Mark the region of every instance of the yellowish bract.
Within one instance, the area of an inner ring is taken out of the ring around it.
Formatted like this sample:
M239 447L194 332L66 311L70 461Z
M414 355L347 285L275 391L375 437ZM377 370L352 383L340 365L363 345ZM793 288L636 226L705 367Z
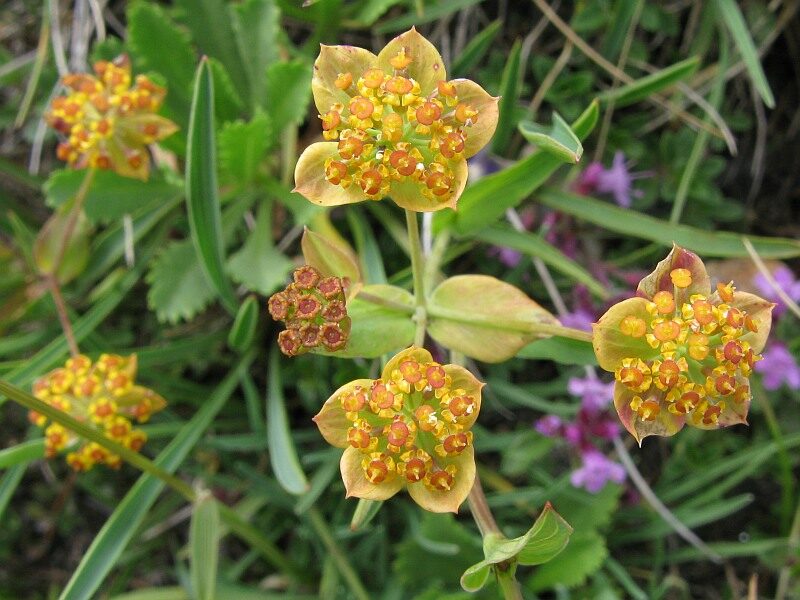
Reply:
M326 402L314 419L323 436L331 444L345 449L340 465L347 495L372 500L386 500L405 487L411 496L422 508L434 512L456 512L469 494L475 479L475 469L472 428L480 409L482 384L466 369L457 365L442 365L434 361L428 351L418 347L411 347L399 353L388 362L379 380L361 379L342 386Z
M466 184L467 174L466 159L479 151L493 135L498 119L498 98L492 97L477 84L467 79L448 80L441 57L436 48L412 28L389 42L377 56L366 50L351 46L323 46L314 67L312 90L326 142L313 143L301 155L295 171L296 190L314 203L329 206L390 197L401 207L420 212L454 208Z

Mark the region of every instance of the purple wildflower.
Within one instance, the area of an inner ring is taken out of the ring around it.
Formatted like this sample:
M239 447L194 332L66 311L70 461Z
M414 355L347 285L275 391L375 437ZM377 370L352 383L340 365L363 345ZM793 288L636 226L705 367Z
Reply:
M560 322L564 326L591 332L592 330L592 324L596 321L594 314L583 308L578 308L572 312L559 317Z
M576 183L575 188L578 193L586 195L596 192L602 194L609 194L613 196L615 203L625 208L631 207L633 197L641 197L642 191L633 190L633 181L638 178L648 176L650 173L631 173L625 159L624 154L620 151L616 151L611 168L605 169L600 162L593 162L584 170Z
M775 281L778 285L790 298L796 302L800 301L800 281L797 280L790 268L785 265L780 265L772 271L772 275ZM785 312L786 306L766 277L762 273L758 273L753 279L753 282L758 289L760 293L764 298L776 303L773 314L776 318Z
M541 434L548 437L554 437L560 434L563 423L560 417L553 415L547 415L538 420L535 425L535 430Z
M778 390L784 383L792 390L800 389L800 367L785 344L773 341L762 354L764 359L755 364L755 370L763 375L763 385L768 390Z
M580 397L582 402L582 407L591 413L597 413L607 408L613 399L614 382L606 383L602 381L592 374L584 378L580 378L574 377L569 379L568 386L569 393L576 397Z
M620 484L625 481L625 472L623 467L595 449L591 449L582 454L582 466L571 473L570 481L574 487L583 487L589 492L594 494L602 490L609 481Z

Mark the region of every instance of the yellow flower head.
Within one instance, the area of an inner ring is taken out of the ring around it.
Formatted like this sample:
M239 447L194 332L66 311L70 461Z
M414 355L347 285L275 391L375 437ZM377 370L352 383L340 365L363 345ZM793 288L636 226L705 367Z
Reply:
M268 302L268 310L273 319L285 322L287 328L278 335L278 343L282 352L288 356L296 356L318 348L333 352L345 348L350 333L351 321L347 313L345 294L345 281L337 277L322 277L314 267L305 264L294 271L293 281L286 289L271 296Z
M128 57L123 55L112 62L100 61L94 64L94 74L66 74L61 82L67 89L67 94L55 98L45 116L47 123L65 137L57 149L57 156L74 168L92 167L112 170L123 176L146 180L149 173L149 161L145 146L165 138L177 130L177 126L171 121L156 114L166 94L165 90L143 75L138 75L133 82Z
M378 500L388 499L404 487L420 506L432 512L456 512L467 496L474 482L475 470L472 427L480 411L482 385L469 371L458 365L442 365L434 361L430 353L420 347L411 347L392 358L387 364L378 380L361 379L351 382L337 390L326 402L314 419L324 438L333 445L345 449L340 465L347 496Z
M611 307L594 326L593 344L600 366L615 374L615 405L622 423L639 442L649 435L673 435L686 424L703 429L714 429L746 422L751 396L748 378L769 334L773 304L753 294L737 291L732 283L722 284L712 294L708 273L698 256L676 245L667 258L658 264L655 270L640 282L636 297L625 300Z
M88 357L81 355L68 359L63 368L57 368L33 383L33 395L51 406L95 427L107 437L136 451L140 450L146 439L145 433L133 427L132 421L145 422L153 412L163 409L166 405L165 399L150 389L135 384L137 366L136 355L125 357L117 355L103 354L94 364ZM32 423L45 429L45 455L52 458L68 448L67 463L77 471L86 471L96 464L104 464L113 468L119 467L121 458L110 453L95 442L86 442L57 423L48 424L47 418L32 411L29 416Z
M435 211L446 207L455 208L467 180L466 159L478 152L493 135L498 119L498 98L492 97L477 84L467 79L448 80L441 57L436 48L412 28L389 42L377 56L366 50L351 46L323 46L314 67L312 90L326 142L312 144L301 155L295 171L296 190L313 202L329 206L390 197L401 207L416 211Z

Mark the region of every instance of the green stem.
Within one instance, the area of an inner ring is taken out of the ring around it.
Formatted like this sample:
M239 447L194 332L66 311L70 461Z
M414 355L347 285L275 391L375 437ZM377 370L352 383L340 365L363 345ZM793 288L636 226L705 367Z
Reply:
M358 575L351 565L344 553L337 543L328 525L317 508L311 507L307 513L312 526L323 543L351 591L353 596L360 600L369 600L370 597L363 585Z
M116 454L133 466L161 480L191 503L198 498L193 488L181 479L161 468L143 455L128 448L107 437L103 433L70 415L50 405L3 380L0 380L0 393L24 407L43 415L87 440L95 442L110 452ZM228 507L220 506L220 515L223 520L235 534L258 550L274 565L296 579L300 579L299 570L287 561L281 552L272 542L265 538Z
M427 322L427 316L426 297L424 281L424 262L420 240L417 217L415 211L405 210L408 231L416 308L414 318L416 325L416 330L414 344L420 347L424 345Z
M513 566L509 565L504 569L496 564L494 570L498 585L502 591L505 600L524 600L519 584L516 580Z
M592 334L588 332L555 324L499 318L495 316L476 314L469 314L433 305L426 309L431 316L469 324L490 327L503 330L530 334L553 335L588 342L592 342Z
M481 484L480 477L476 474L475 481L468 497L468 501L471 513L483 537L491 533L495 534L500 533L499 528L489 507Z

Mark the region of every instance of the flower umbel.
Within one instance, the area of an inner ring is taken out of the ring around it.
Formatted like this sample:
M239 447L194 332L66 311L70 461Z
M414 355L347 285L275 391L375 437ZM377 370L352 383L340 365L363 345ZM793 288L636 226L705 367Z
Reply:
M104 353L95 363L83 354L70 358L62 368L57 368L33 383L33 395L50 405L82 421L92 424L107 437L135 451L139 451L147 439L146 434L132 425L132 420L144 424L154 412L162 410L166 405L165 399L152 390L135 384L137 362L135 354L127 357ZM48 424L48 418L31 410L29 417L32 423L45 430L45 453L47 457L54 457L63 450L69 450L66 460L75 471L87 471L96 464L103 464L116 469L121 465L120 456L111 453L98 443L85 441L57 423Z
M326 142L312 144L301 155L295 173L297 190L313 202L330 206L389 196L401 207L417 211L432 211L455 206L467 180L467 158L475 154L489 141L496 127L498 115L497 101L474 82L464 79L448 81L442 60L437 50L413 28L393 39L377 56L364 49L350 46L323 46L314 67L312 89Z
M47 123L66 138L58 146L57 153L59 158L75 168L91 167L112 170L123 176L146 180L149 173L149 161L145 146L165 138L177 130L177 126L171 121L156 114L167 92L144 75L136 76L133 86L129 59L123 55L112 62L100 61L94 64L94 74L66 74L62 81L68 91L65 96L56 97L45 117Z
M770 329L773 304L750 293L737 291L732 283L718 285L716 291L711 293L709 278L702 261L693 253L675 246L668 257L640 282L636 296L611 307L594 326L593 345L601 367L615 374L615 406L623 424L640 443L648 435L673 435L686 424L703 429L713 429L745 422L751 399L749 378L764 346Z
M285 322L287 329L279 334L278 341L281 351L288 356L296 356L307 352L315 348L321 348L328 351L342 350L346 345L350 330L351 321L347 314L344 289L346 284L341 278L333 277L323 278L315 268L305 264L294 271L293 280L286 289L271 296L268 302L268 309L273 319Z
M413 499L426 510L437 512L456 512L471 490L475 476L475 467L471 428L480 410L482 384L466 369L457 365L442 365L434 361L430 353L420 347L411 347L392 358L387 364L379 380L361 379L348 383L333 394L314 418L323 436L331 444L345 449L340 465L347 495L374 500L387 500L405 486Z

